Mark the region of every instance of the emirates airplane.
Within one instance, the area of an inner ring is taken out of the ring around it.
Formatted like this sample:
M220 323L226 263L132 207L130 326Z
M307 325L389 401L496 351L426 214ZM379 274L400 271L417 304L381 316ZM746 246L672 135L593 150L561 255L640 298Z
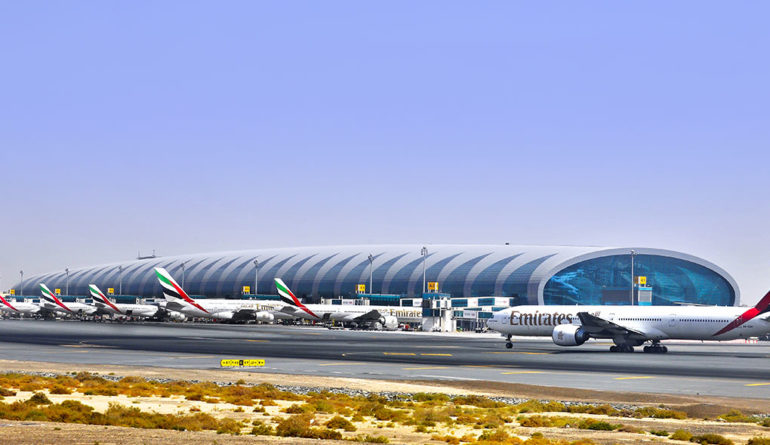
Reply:
M660 344L660 340L675 339L722 341L761 336L770 332L770 315L767 311L770 304L770 291L751 309L737 307L665 306L517 306L498 311L486 322L489 328L507 337L506 348L512 348L511 336L550 336L555 344L561 346L578 346L590 339L611 339L615 345L610 347L610 352L634 352L634 347L650 342L643 350L650 353L665 353L668 349Z
M97 308L88 304L77 302L72 302L64 303L44 284L40 282L40 287L42 296L41 301L41 306L45 309L71 315L91 315L97 311Z
M400 323L419 323L422 319L422 307L381 306L314 304L303 305L280 278L275 278L275 283L279 294L287 306L282 310L299 318L310 320L337 321L355 324L377 330L397 330Z
M271 323L278 319L293 319L294 317L280 311L286 305L282 302L272 301L234 300L224 299L204 299L197 301L191 298L164 268L155 268L156 275L162 287L164 296L166 300L166 309L180 313L188 317L197 317L224 320L253 320Z
M23 315L32 315L37 314L41 311L41 307L35 303L27 302L14 302L13 304L9 303L0 293L0 302L2 303L0 306L0 311L1 311Z
M89 284L89 290L97 307L102 310L113 315L124 316L130 316L144 318L150 318L159 314L160 309L157 305L141 304L128 304L114 303L109 300L95 284Z

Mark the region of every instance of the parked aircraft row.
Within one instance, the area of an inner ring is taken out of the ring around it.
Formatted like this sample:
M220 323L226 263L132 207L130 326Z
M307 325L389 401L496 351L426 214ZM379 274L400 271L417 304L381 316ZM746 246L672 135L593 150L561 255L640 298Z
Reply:
M660 344L661 340L678 339L712 341L722 341L762 336L770 333L770 291L751 309L735 307L671 306L517 306L497 311L488 322L488 327L506 337L506 348L512 348L512 336L547 336L560 346L580 346L590 339L609 339L613 341L612 352L633 352L635 347L648 343L643 350L652 353L666 353L668 348ZM79 315L108 314L148 318L160 316L206 318L221 320L255 320L265 322L300 319L318 321L337 321L361 327L377 329L396 329L400 323L420 323L422 309L408 307L303 304L280 278L274 279L281 301L259 301L214 299L196 300L190 297L164 268L156 268L155 273L162 287L165 301L160 305L140 304L119 304L110 300L93 284L88 286L96 305L77 302L62 302L44 283L40 284L42 297L39 304L24 302L9 302L0 294L0 311L24 314L58 313Z
M323 322L340 322L361 328L396 330L400 323L421 323L421 308L403 307L344 305L303 305L280 278L275 279L281 301L210 299L196 300L190 297L164 268L155 268L155 273L161 285L165 301L159 304L125 304L112 301L94 284L89 284L89 291L94 301L93 305L81 302L64 302L44 284L40 282L41 298L39 304L26 302L9 302L0 294L0 310L10 313L34 315L61 314L83 316L106 314L121 317L154 318L205 318L228 321L257 321L269 323L282 320L294 320L299 319Z

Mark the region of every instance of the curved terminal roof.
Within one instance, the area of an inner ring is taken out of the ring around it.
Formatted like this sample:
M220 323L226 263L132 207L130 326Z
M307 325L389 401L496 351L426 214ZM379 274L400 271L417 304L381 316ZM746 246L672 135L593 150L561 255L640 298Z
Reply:
M254 286L256 270L253 261L258 259L259 293L275 294L274 277L281 277L299 297L328 297L354 294L358 283L368 285L370 272L369 255L373 255L373 293L387 293L413 296L421 294L423 277L422 244L277 248L162 257L71 269L69 275L69 290L71 295L87 295L87 285L92 282L105 289L111 287L117 291L122 280L122 294L148 297L161 295L161 290L152 269L159 266L167 269L190 294L211 297L237 297L243 286ZM683 253L659 249L558 246L492 245L442 245L425 245L428 252L424 262L426 281L439 281L440 291L450 293L453 297L496 296L519 297L518 303L543 304L543 291L548 280L561 270L586 260L615 255L629 255L632 249L638 254L674 258L702 266L724 279L733 290L734 304L739 301L739 291L735 280L721 268L703 259ZM25 278L25 295L36 295L38 283L44 282L51 288L65 289L66 277L64 270ZM13 288L19 289L19 282Z

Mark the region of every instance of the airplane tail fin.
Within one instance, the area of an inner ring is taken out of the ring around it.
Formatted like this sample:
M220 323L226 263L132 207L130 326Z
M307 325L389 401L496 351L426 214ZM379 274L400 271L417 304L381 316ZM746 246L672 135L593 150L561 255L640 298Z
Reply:
M755 306L755 307L758 311L759 315L760 314L770 311L770 290Z
M770 292L768 292L755 306L749 309L713 335L717 336L732 330L738 327L757 316L768 311L770 307Z
M13 306L4 298L2 294L0 294L0 301L6 306L12 309L13 310L18 312L18 310Z
M107 305L117 312L121 312L103 293L95 284L89 284L89 289L90 293L94 300L98 301Z
M275 283L280 297L283 302L292 306L298 307L300 304L299 300L296 297L284 282L281 278L275 278Z
M298 308L315 318L320 318L309 309L303 304L299 300L288 287L281 278L275 278L275 282L277 289L282 301L287 304Z
M195 307L204 312L209 312L204 309L194 300L190 297L165 269L161 267L154 268L157 277L163 289L164 298L170 302L179 302L180 300Z
M44 299L52 303L57 305L70 312L72 312L67 306L63 304L59 298L43 283L40 284L41 293Z

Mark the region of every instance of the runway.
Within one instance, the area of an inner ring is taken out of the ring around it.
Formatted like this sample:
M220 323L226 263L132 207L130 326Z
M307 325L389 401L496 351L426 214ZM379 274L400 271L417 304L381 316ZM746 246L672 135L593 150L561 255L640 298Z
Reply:
M587 389L770 399L770 344L668 343L669 354L620 354L607 352L609 343L591 342L577 348L561 348L546 339L515 340L513 350L505 349L502 337L486 334L441 335L424 333L335 331L325 329L263 325L179 324L171 323L89 323L69 321L0 320L0 355L2 359L70 363L154 366L193 369L216 369L221 358L263 358L267 366L251 370L261 372L397 380L478 380Z

